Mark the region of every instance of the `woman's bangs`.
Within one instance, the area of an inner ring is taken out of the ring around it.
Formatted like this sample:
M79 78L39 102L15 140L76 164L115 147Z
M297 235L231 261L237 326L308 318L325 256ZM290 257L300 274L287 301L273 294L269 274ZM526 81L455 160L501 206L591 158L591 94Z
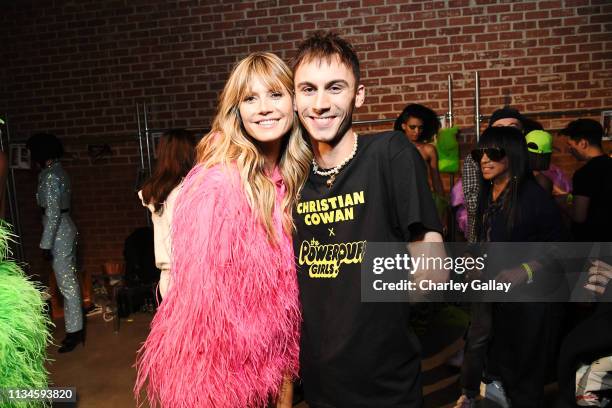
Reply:
M501 141L501 140L493 135L489 134L479 140L478 147L481 148L503 148Z

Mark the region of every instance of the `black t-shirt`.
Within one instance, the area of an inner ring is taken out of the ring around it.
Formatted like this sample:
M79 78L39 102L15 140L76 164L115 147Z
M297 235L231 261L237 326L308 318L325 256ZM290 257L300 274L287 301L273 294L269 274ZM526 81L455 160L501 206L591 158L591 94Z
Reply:
M361 303L361 264L367 242L409 242L414 235L426 230L442 231L428 185L426 167L416 148L400 132L388 132L377 135L359 137L357 154L337 176L331 189L326 186L327 177L316 175L311 171L294 214L297 230L294 241L303 314L300 363L306 401L312 406L364 408L419 407L422 400L420 377L420 346L408 324L409 310L406 303Z
M573 195L580 196L590 197L589 206L586 219L584 223L574 225L574 231L575 239L579 241L608 242L612 241L612 158L606 155L602 155L591 159L582 167L575 172L573 178Z

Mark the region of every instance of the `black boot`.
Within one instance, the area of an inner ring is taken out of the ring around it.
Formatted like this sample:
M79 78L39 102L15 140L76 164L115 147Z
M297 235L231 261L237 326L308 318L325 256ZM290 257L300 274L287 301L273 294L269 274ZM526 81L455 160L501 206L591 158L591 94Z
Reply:
M66 338L62 341L62 345L57 352L61 353L66 353L71 351L80 343L84 344L85 340L84 332L85 331L81 330L76 332L66 334Z

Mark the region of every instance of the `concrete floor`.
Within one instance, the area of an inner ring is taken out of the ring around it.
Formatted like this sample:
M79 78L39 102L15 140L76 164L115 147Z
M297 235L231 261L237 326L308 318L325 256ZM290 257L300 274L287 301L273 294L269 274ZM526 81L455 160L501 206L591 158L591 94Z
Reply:
M152 314L144 313L134 313L127 319L122 319L119 333L114 332L113 322L104 322L100 314L88 318L86 346L80 345L70 353L57 354L58 346L50 346L48 351L51 361L48 365L51 383L55 386L76 387L78 401L76 404L54 403L53 408L131 408L137 406L132 393L136 373L133 367L137 350L148 334ZM54 332L54 343L59 344L64 336L63 320L57 320ZM307 404L301 403L294 408L307 408ZM149 404L143 403L141 407L146 408Z
M84 347L80 345L72 352L63 354L57 353L58 346L50 346L49 351L49 356L53 361L49 365L50 379L54 386L76 387L78 404L55 404L54 407L103 408L122 408L137 407L131 390L135 381L135 372L134 365L136 352L140 344L145 340L152 315L141 313L132 314L131 319L122 319L119 333L114 333L113 322L104 322L101 315L92 316L88 318L86 343ZM64 336L63 319L55 322L54 338L56 345L60 343Z
M75 404L54 404L53 408L131 408L137 406L132 393L136 373L134 367L136 352L148 334L152 313L134 313L127 319L122 319L119 332L115 334L113 322L104 322L100 314L88 318L86 346L79 345L74 351L64 354L57 353L58 346L49 346L49 358L53 360L48 365L52 386L76 387L78 402ZM423 373L425 408L451 407L460 392L458 384L458 372L443 364L449 357L463 346L462 341L446 327L436 331L432 338L441 343L421 340L424 345ZM58 320L53 333L56 345L60 343L64 335L63 320ZM307 404L302 402L293 408L308 408ZM141 408L148 408L148 404L142 403ZM427 349L432 348L433 353L428 353ZM492 405L481 405L486 408Z
M148 334L152 313L134 313L127 319L122 319L118 334L114 332L114 322L104 322L101 315L89 317L87 325L87 337L85 346L79 345L74 351L64 354L57 353L58 346L49 346L49 357L52 361L48 365L52 386L76 387L78 403L74 404L54 404L54 408L131 408L137 406L131 390L135 381L135 371L134 367L136 352ZM444 373L424 388L425 394L439 394L440 389L456 383L457 376ZM424 359L423 366L426 371L441 364L447 354L451 353L461 346L461 344L453 344L435 356ZM55 344L59 344L64 336L63 319L55 321L56 326L53 332ZM428 407L439 407L448 404L448 399L443 403L438 398L429 401ZM308 408L308 404L302 402L294 408ZM147 408L146 401L140 407ZM453 398L457 392L453 390Z

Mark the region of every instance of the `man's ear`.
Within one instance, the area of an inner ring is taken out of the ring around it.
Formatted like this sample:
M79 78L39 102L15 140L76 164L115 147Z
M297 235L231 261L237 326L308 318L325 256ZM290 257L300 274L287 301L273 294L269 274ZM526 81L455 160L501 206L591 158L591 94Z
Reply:
M580 139L578 142L579 147L582 149L586 150L589 146L589 144L587 140L585 139Z
M297 112L296 98L294 95L292 99L293 110L296 112Z
M356 91L355 104L355 108L358 108L362 106L364 102L365 98L365 87L363 84L359 84Z

